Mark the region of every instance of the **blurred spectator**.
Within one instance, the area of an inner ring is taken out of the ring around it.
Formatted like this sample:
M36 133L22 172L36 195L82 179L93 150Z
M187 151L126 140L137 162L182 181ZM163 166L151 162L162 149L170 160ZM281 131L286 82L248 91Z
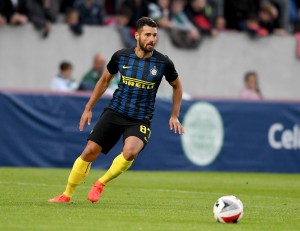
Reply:
M94 57L93 62L93 66L90 71L87 72L84 76L78 88L78 90L88 91L92 91L94 88L96 84L101 77L105 69L105 58L104 56L100 54L96 54ZM118 79L117 78L113 78L108 89L109 93L111 93L111 95L116 88L118 83Z
M217 17L215 24L215 27L218 32L225 31L226 31L227 26L226 21L224 17Z
M76 0L61 0L60 8L60 12L63 13L67 13L69 9L70 10L72 8L75 1Z
M138 19L143 16L149 16L148 1L146 0L147 1L137 0L124 0L119 4L116 17L116 24L119 31L121 35L122 40L125 47L133 47L136 45L135 34L135 28L137 19Z
M299 33L300 31L300 0L295 0L295 2L297 13L297 18L295 22L294 23L293 28L293 32L295 33Z
M131 10L132 14L129 22L127 26L129 26L135 28L136 24L136 21L140 18L144 16L149 16L149 12L148 5L149 4L147 0L125 0L120 4L120 8L124 8L122 7L128 8Z
M263 99L259 86L258 81L258 77L256 72L250 71L245 74L244 81L245 87L241 93L240 99L254 100L259 100Z
M73 67L71 63L66 61L64 61L60 64L59 68L60 70L59 74L54 77L51 84L51 90L56 91L74 91L77 89L78 85L76 81L72 79L73 69Z
M85 74L79 86L78 90L93 90L96 84L102 75L104 71L105 67L105 58L104 56L100 54L96 54L94 57L93 63L93 67Z
M3 17L0 13L0 27L6 25L7 22L5 17Z
M120 1L121 0L104 0L104 5L105 11L107 15L116 15L118 7L118 5Z
M157 0L157 4L155 3L150 3L149 6L149 17L150 17L154 20L155 20L159 27L166 29L170 29L171 27L171 22L170 17L171 19L170 8L170 0Z
M74 9L69 9L66 13L65 23L69 25L70 30L76 35L82 35L83 33L83 27L81 23L79 21L79 12Z
M22 25L28 22L28 18L27 13L28 15L27 1L25 0L1 0L0 3L0 26L3 25L8 24L6 23L13 25Z
M285 34L285 29L283 28L283 24L280 19L281 15L283 14L283 10L281 10L273 3L266 1L260 5L259 14L258 12L260 26L267 29L268 33L274 33L278 35L282 35Z
M196 27L191 23L186 15L185 16L184 9L184 4L185 4L183 0L173 0L171 4L171 18L170 33L171 39L174 45L178 47L185 48L197 48L200 43L200 35Z
M259 5L260 0L224 0L224 16L227 24L227 28L230 29L241 29L240 27L240 23L245 21L247 19L252 15L256 15L258 11Z
M104 20L104 10L102 2L95 0L76 0L74 4L74 9L78 12L79 18L79 23L85 25L102 25Z
M246 20L245 25L241 24L242 29L244 26L244 30L248 31L251 35L256 36L265 36L274 33L278 35L282 35L286 33L285 32L283 28L280 28L279 23L279 17L278 10L274 5L269 2L263 2L260 7L258 14L258 16L253 15Z
M42 37L46 38L49 34L51 30L51 24L55 22L57 17L59 13L60 0L27 0L28 2L28 9L29 13L28 13L30 21L34 24L35 28L41 33Z
M291 26L289 22L289 7L291 4L290 0L261 0L261 4L265 2L269 2L276 7L278 16L277 17L278 28L282 28L285 31L289 31Z
M216 13L215 13L213 8L205 1L207 0L192 0L186 5L185 12L186 14L189 19L195 26L198 30L200 34L212 35L216 35L217 31L214 27L214 23L216 20Z
M135 31L135 27L128 26L131 18L133 14L132 10L128 7L124 6L118 10L113 23L111 21L111 25L114 25L118 30L120 34L124 47L134 47L136 44L135 35L134 37Z

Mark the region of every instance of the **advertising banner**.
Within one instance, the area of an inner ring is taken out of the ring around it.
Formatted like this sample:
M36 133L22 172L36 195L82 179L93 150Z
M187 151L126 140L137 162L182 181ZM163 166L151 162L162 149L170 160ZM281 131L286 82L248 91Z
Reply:
M185 135L174 134L169 127L169 119L173 102L167 99L157 99L154 117L151 126L151 136L147 145L135 161L131 169L142 170L210 171L261 172L300 173L300 102L255 102L227 100L200 100L183 101L181 110L180 119L185 129ZM81 114L89 97L85 95L39 93L39 94L0 92L0 118L1 122L0 147L0 166L49 167L71 167L74 161L81 153L86 144L86 139L103 110L109 104L110 98L101 99L94 108L92 124L80 132L78 128ZM115 156L122 151L122 138L118 143L107 155L101 154L93 164L93 168L108 168Z

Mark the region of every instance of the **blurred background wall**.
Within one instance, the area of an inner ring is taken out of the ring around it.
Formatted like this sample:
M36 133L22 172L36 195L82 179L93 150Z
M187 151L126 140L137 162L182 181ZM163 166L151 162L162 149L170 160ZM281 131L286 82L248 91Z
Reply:
M246 71L253 70L259 73L259 79L262 92L266 99L300 99L300 61L296 55L297 42L294 35L274 36L252 39L246 34L239 32L223 32L213 38L204 39L199 47L194 49L181 49L173 46L164 30L160 30L158 43L156 49L161 52L168 55L173 61L182 79L185 92L193 96L202 97L225 97L234 98L238 97L243 86L243 77ZM119 34L115 28L105 27L85 26L85 36L75 37L68 29L66 25L58 24L52 26L52 32L46 40L37 36L32 25L26 25L22 27L0 27L0 88L14 88L46 90L50 89L51 80L58 72L58 66L61 61L68 60L74 64L74 78L79 81L86 71L91 67L93 56L98 52L102 53L108 61L114 52L123 47ZM168 95L171 89L164 80L160 89L160 95Z

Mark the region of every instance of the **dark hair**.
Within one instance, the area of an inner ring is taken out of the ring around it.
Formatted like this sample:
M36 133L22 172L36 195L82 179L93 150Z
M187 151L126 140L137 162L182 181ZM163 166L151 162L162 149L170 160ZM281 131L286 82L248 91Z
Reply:
M156 23L152 18L148 17L143 17L139 19L138 20L136 23L136 30L138 31L145 26L154 27L152 28L157 28L157 24Z
M255 88L257 89L255 89L257 93L261 95L262 98L262 96L260 90L257 76L258 76L256 72L252 71L250 71L246 73L244 77L244 80L246 84L247 82L250 77L251 76L255 76L256 80L256 86Z
M250 76L255 76L257 80L257 73L253 71L250 71L246 73L244 77L244 81L247 82Z
M59 67L61 71L66 71L64 70L72 69L72 64L70 62L64 61L62 62L61 62Z

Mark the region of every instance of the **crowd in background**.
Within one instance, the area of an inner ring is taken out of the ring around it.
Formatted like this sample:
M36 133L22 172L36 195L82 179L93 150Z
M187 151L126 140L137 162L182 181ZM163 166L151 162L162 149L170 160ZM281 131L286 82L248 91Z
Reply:
M181 48L192 49L198 47L204 37L216 36L224 31L243 31L253 38L262 37L274 34L282 36L286 34L296 33L300 40L300 0L155 0L55 0L0 0L0 28L6 26L20 26L31 22L44 39L51 33L51 26L55 23L65 23L75 36L84 36L84 25L115 27L119 32L125 47L132 47L136 45L136 41L134 37L136 20L143 16L151 17L156 21L159 27L167 31L173 44ZM105 58L100 54L96 54L91 68L82 78L78 84L72 77L73 65L67 61L60 62L59 73L52 79L51 90L59 91L92 90L102 74L105 67ZM241 94L241 98L256 99L263 99L262 94L258 86L258 75L254 72L248 72L245 76L245 88ZM116 82L112 82L108 90L112 93L117 86L117 78Z
M47 37L51 31L51 25L54 23L66 23L74 34L79 36L84 34L84 25L107 26L114 26L119 30L125 47L129 47L135 44L134 36L136 20L142 16L148 16L154 19L160 27L168 31L172 42L175 46L185 48L196 48L204 37L215 36L219 33L225 30L235 30L244 31L255 37L266 36L272 34L283 35L287 33L294 33L300 31L300 0L189 0L74 0L0 0L0 26L11 25L22 25L31 22L43 37Z

